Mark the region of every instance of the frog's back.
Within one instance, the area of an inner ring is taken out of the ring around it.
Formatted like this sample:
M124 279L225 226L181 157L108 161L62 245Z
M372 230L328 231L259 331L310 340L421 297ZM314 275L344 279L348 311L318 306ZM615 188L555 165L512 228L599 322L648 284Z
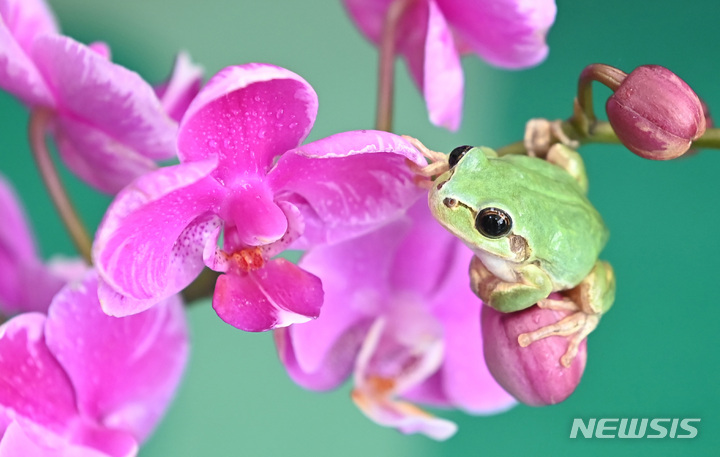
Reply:
M558 166L541 159L520 155L490 158L485 174L488 184L502 187L499 194L507 196L507 201L503 203L516 217L514 233L530 240L540 240L533 243L531 259L542 264L545 269L564 286L574 286L589 273L607 240L608 233L600 215L588 199L584 191L570 174ZM487 189L487 196L494 193L492 189Z

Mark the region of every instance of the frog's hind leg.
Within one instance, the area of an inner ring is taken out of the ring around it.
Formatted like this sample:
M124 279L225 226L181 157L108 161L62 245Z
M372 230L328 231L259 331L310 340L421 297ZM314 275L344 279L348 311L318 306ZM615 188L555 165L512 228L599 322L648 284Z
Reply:
M563 366L569 367L576 356L582 342L598 325L601 315L609 309L614 301L615 289L615 280L612 268L607 262L598 261L591 272L575 288L562 292L563 299L543 299L536 304L541 308L573 312L563 319L555 323L518 336L520 346L525 347L538 340L551 336L568 336L568 347L560 361Z

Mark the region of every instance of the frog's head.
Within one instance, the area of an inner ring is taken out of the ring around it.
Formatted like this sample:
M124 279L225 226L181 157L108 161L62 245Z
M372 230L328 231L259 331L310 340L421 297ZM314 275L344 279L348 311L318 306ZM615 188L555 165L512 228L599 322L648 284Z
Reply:
M514 210L507 205L512 200L504 197L507 190L507 185L497 167L503 166L493 159L498 156L492 149L481 147L461 146L453 150L449 157L449 170L435 180L429 195L429 204L432 214L444 227L470 247L476 254L482 257L486 254L512 262L523 262L529 258L531 250L525 237L519 235L514 224Z

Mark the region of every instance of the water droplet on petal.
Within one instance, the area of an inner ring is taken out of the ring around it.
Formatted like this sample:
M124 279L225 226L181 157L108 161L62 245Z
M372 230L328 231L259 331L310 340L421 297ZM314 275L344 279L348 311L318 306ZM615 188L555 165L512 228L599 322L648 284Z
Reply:
M265 138L266 132L264 129L262 129L258 131L258 138Z

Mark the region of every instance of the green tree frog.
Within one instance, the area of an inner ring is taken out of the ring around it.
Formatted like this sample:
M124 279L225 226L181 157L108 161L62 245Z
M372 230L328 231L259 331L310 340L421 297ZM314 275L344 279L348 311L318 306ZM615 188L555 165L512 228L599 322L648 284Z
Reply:
M519 336L519 344L525 347L533 342L552 335L568 336L568 349L559 361L565 366L570 366L582 341L597 326L600 316L612 306L615 294L615 280L611 265L597 259L608 238L608 232L599 214L586 197L587 181L584 167L579 153L562 144L554 144L543 158L521 155L500 156L490 148L462 146L452 151L449 156L429 150L412 138L413 142L432 162L419 172L427 176L440 175L430 184L429 205L433 215L445 228L464 242L475 254L470 266L471 288L486 304L502 312L515 312L538 303L539 307L572 311L567 317L556 323ZM553 300L547 296L558 291L562 298Z

